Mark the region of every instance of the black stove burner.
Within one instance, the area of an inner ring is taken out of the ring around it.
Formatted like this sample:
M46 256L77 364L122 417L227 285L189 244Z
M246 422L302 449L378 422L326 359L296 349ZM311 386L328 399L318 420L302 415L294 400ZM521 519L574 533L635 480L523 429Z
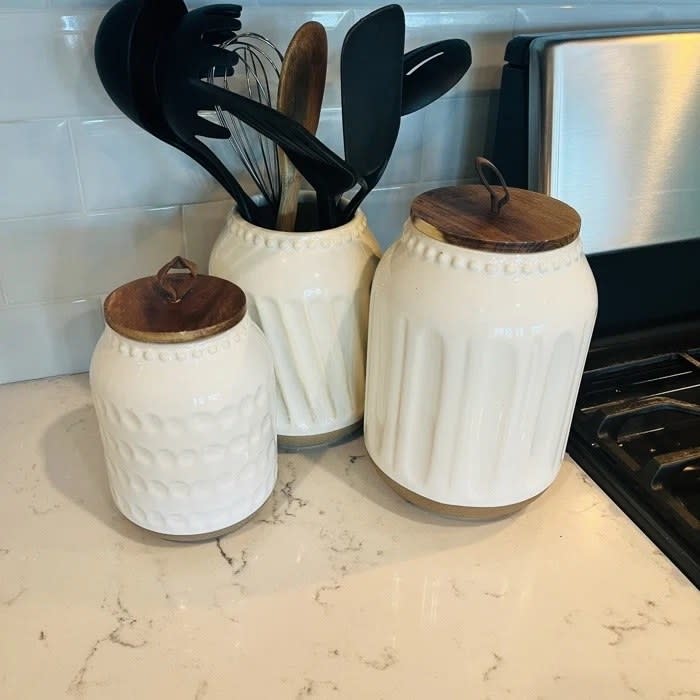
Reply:
M700 350L669 352L645 357L640 343L618 343L618 361L612 361L609 344L597 362L594 351L589 357L590 368L584 373L568 445L570 454L696 586L700 589ZM619 348L626 348L634 359L625 361ZM654 334L657 347L659 334Z

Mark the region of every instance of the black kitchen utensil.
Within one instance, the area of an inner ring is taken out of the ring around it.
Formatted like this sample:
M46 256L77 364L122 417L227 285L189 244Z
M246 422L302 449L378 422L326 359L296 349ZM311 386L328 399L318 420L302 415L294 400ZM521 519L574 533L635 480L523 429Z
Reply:
M343 220L350 220L363 199L378 182L387 165L398 135L402 109L403 55L405 31L405 20L402 8L396 4L383 7L361 18L347 33L341 50L341 95L345 161L365 180L365 186L358 191L343 211Z
M410 114L428 105L443 95L460 81L471 65L472 59L470 47L466 41L459 39L448 39L422 46L406 53L403 58L403 78L401 115Z
M175 31L171 42L162 50L158 63L158 82L162 87L163 108L167 120L174 132L186 142L197 141L196 135L213 138L229 138L229 130L200 116L200 112L214 111L217 106L229 112L279 145L317 193L320 228L333 227L336 222L335 202L342 193L355 186L358 181L356 174L345 162L297 122L262 104L198 79L203 66L214 67L209 47L201 40L207 26L206 11L210 6L193 10L184 17Z
M99 76L108 94L125 115L154 136L185 153L198 163L220 182L236 201L243 216L254 220L255 205L227 168L200 143L182 140L171 128L164 116L155 73L155 64L160 50L168 44L177 26L187 14L187 9L182 0L120 0L106 14L99 27L94 48L95 60ZM212 44L222 41L240 29L240 5L212 6L206 9L218 8L218 12L211 15L208 39ZM230 69L235 57L212 46L208 46L208 60Z

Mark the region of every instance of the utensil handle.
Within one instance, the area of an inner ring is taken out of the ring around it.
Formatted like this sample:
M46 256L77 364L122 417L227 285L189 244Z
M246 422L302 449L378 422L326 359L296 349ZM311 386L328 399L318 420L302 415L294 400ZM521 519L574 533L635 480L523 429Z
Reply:
M316 192L319 230L326 230L334 228L336 225L334 197L324 190L316 188Z
M276 223L276 229L281 231L290 232L294 231L298 206L298 196L301 184L301 179L298 171L287 157L282 149L278 148L279 155L278 157L280 176L281 194Z
M358 177L358 183L361 187L352 198L345 208L342 211L342 218L344 223L351 221L360 205L370 191L368 186L364 179Z
M353 197L348 204L343 210L343 218L345 222L349 222L354 216L365 196L366 192L360 189Z
M200 165L214 175L217 180L227 191L236 202L241 215L248 221L255 223L256 219L254 213L257 207L253 201L213 151L207 152L206 147L198 142L188 144L187 154Z
M222 89L218 86L200 81L192 81L191 87L197 91L200 102L199 108L210 108L216 105L229 112L249 126L272 140L285 151L289 159L315 189L321 180L325 180L330 169L336 169L348 179L349 183L347 189L355 184L354 174L349 170L347 164L303 126L272 108L233 92ZM323 173L318 173L319 165L323 166Z

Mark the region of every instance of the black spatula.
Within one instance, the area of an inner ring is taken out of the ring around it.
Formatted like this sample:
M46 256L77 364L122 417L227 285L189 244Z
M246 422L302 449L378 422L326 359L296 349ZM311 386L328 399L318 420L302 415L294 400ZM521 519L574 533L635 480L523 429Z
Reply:
M387 165L398 135L402 108L403 57L405 29L405 20L402 8L396 4L383 7L363 17L347 32L341 52L341 96L345 160L365 182L343 211L343 220L350 220L364 197L377 184Z

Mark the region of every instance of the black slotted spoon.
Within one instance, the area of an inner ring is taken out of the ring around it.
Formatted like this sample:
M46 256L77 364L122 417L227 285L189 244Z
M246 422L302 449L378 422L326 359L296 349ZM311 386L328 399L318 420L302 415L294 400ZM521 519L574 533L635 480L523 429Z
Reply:
M419 47L406 53L403 58L404 71L402 93L402 115L410 114L430 104L442 96L459 82L468 70L472 63L471 49L466 41L459 39L447 39Z

